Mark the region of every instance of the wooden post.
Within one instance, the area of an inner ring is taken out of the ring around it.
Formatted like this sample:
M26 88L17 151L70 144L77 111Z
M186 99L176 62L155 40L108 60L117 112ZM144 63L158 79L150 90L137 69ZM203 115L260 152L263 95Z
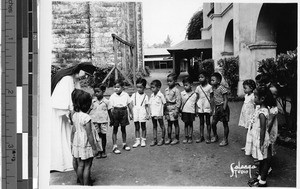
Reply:
M118 78L118 73L117 64L118 66L117 59L117 46L115 37L113 37L113 43L114 55L115 69L115 80L119 79Z
M176 70L175 65L176 67L175 60L175 52L172 53L173 61L173 73L176 73ZM179 66L180 66L180 65L179 64Z

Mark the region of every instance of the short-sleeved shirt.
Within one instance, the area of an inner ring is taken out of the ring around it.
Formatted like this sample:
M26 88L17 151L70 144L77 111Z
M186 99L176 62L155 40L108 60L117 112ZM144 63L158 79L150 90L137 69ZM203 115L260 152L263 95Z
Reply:
M166 100L163 94L159 91L158 92L155 96L154 93L151 94L149 102L151 113L151 115L152 117L157 116L161 116L165 115L163 113L164 105L166 102Z
M114 93L111 95L109 100L111 104L112 108L117 107L125 107L132 102L131 101L131 100L128 94L124 91L122 91L119 95L115 93Z
M133 106L138 106L143 107L148 104L149 104L149 100L147 95L144 93L145 94L140 94L137 92L133 94L132 93L131 100L132 104L133 102Z
M215 105L220 105L224 103L223 95L228 93L227 89L222 85L220 85L216 88L213 87L213 89L212 87L213 91Z
M104 97L99 101L95 96L92 101L91 111L90 112L90 116L92 120L93 123L105 123L109 122L109 118L108 111L109 110L112 108L110 101L108 100Z
M174 104L173 103L175 104L177 108L180 108L181 104L181 95L179 89L176 87L175 87L171 89L169 87L165 89L165 94L166 102Z
M197 98L197 94L196 93L192 91L187 93L186 91L183 91L181 92L182 106L181 105L182 112L187 113L196 113L195 110L195 106Z

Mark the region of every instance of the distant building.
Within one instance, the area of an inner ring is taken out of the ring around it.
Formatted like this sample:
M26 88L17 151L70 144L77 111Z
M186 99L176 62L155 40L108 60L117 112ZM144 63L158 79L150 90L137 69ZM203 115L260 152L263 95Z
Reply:
M172 69L173 67L172 60L173 62L173 60L166 48L149 48L144 50L144 62L145 66L148 66L151 70L156 69Z
M216 69L218 69L216 62L220 59L226 57L239 56L239 80L238 95L242 95L243 91L242 82L247 79L254 79L257 74L258 62L263 59L274 57L280 53L285 53L289 50L295 50L297 47L297 3L214 3L203 3L203 28L201 29L202 39L212 39L212 58L214 59Z

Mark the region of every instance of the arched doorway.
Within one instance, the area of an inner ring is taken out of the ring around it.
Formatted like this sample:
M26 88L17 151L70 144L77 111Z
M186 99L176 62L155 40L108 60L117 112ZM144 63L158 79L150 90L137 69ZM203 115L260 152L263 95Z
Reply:
M233 43L234 45L233 40L233 20L231 20L228 25L225 33L224 49L224 52L229 53L233 53L234 48Z
M276 52L277 54L282 53L286 53L286 51L296 49L297 45L297 3L265 3L262 7L259 14L256 31L256 42L266 41L271 42L275 42L277 45Z

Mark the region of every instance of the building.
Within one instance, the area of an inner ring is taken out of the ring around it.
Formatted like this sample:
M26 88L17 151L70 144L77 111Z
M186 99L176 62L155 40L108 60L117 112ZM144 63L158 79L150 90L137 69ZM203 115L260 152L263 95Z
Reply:
M143 67L143 31L142 2L113 2L91 1L81 1L75 2L53 1L52 4L52 37L53 41L52 60L52 65L56 65L60 66L64 62L67 64L71 64L83 62L91 62L96 66L100 67L109 64L114 64L114 55L112 34L115 34L124 40L135 45L134 51L133 53L137 55L134 56L137 68ZM118 62L122 63L122 67L126 68L131 66L133 61L131 56L130 49L123 44L118 44L117 49L117 56Z
M242 82L247 79L254 79L257 74L258 62L263 59L274 57L274 59L278 53L285 53L289 50L295 50L297 47L297 3L203 3L203 28L201 29L202 39L212 39L212 57L215 61L215 68L219 69L216 63L219 59L234 56L239 56L239 76L238 95L242 95L243 91Z
M173 60L166 48L146 48L144 51L144 62L145 66L148 66L151 70L158 69L171 69L173 68L173 64L172 62Z

